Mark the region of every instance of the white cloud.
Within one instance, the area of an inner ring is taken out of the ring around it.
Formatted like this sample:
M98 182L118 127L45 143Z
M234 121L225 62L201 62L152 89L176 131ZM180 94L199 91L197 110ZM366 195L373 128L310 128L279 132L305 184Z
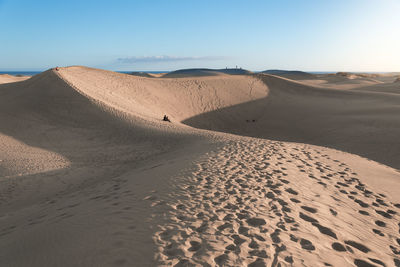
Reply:
M128 64L135 63L145 63L150 62L148 63L161 62L168 62L189 61L211 61L227 59L226 57L218 56L209 56L193 57L195 56L188 57L172 56L162 55L160 56L136 56L121 58L119 58L116 60L120 63Z

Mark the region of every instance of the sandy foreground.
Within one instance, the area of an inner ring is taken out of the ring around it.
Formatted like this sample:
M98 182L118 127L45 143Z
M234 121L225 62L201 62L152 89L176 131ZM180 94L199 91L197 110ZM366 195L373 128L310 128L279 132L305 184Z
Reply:
M188 76L177 78L142 77L83 67L69 67L44 72L24 81L3 83L0 89L0 266L400 266L400 107L399 85L390 78L316 76L293 79L271 75L238 75ZM171 123L160 120L165 113L171 118Z

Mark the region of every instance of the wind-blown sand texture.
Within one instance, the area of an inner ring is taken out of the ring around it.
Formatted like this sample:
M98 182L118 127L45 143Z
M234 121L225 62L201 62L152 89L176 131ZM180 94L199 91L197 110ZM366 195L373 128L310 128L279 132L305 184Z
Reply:
M308 266L400 266L400 181L399 130L400 100L398 94L334 88L334 81L327 81L331 86L316 85L305 79L296 81L272 75L214 75L171 78L148 78L83 67L70 67L45 71L23 82L0 84L0 266ZM163 114L169 115L172 123L161 121Z

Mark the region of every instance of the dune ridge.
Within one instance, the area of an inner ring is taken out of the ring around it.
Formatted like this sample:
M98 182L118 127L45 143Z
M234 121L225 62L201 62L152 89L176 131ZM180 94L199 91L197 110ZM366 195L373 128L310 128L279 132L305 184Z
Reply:
M322 89L274 76L231 75L154 79L76 66L49 70L23 82L0 85L0 140L7 153L0 155L0 237L0 266L146 266L237 265L261 266L320 265L362 266L381 264L391 266L399 264L399 174L397 170L346 152L306 144L275 141L260 138L265 133L255 126L264 118L253 118L252 110L276 122L294 122L288 116L315 115L317 109L328 106L322 115L331 116L333 106L345 100L358 104L346 111L352 114L363 113L377 93ZM397 97L390 100L387 108L377 109L388 98L380 94L371 113L378 111L385 116L388 109L397 112ZM302 130L316 126L312 123L302 128L281 128L264 125L268 130L277 129L288 136L295 129L301 137ZM27 162L17 162L24 153L36 153ZM185 125L188 121L202 123L196 127L213 130L202 130ZM233 135L237 130L249 136L252 130L257 138ZM163 114L169 115L173 123L161 121ZM305 113L300 110L309 104L313 109ZM326 101L312 106L316 99ZM219 133L220 128L226 128L228 133ZM207 122L201 118L205 113L209 118ZM390 116L387 126L395 122Z
M178 70L167 73L161 77L166 78L180 78L185 77L183 78L192 77L210 76L225 75L248 75L253 74L251 71L240 68L234 68L218 69L197 68L193 69L186 69Z

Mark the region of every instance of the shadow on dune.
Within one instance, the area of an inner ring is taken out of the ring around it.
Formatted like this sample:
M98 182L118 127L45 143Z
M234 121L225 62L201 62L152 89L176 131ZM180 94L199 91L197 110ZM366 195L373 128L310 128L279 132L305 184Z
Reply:
M397 138L400 134L400 96L354 91L335 90L316 88L283 78L270 75L257 75L268 87L270 92L268 97L200 114L182 121L186 124L198 128L276 140L300 142L330 147L360 155L400 169L400 143ZM58 153L70 160L72 164L83 165L88 164L107 165L124 162L131 163L138 159L147 157L149 153L157 153L168 150L173 144L184 142L186 134L167 133L140 123L130 123L130 117L93 101L77 92L54 72L49 70L21 83L0 85L0 132L30 145Z
M105 168L114 164L129 165L154 154L161 153L170 149L178 142L184 142L186 134L168 133L136 123L132 123L129 116L100 105L82 95L72 88L51 70L37 75L26 81L18 83L0 85L0 133L10 136L30 146L40 148L60 154L69 160L71 165L98 167Z
M397 138L400 134L400 97L384 95L315 88L277 77L268 75L258 75L268 86L271 92L266 98L229 107L205 113L186 119L182 123L199 128L261 138L266 138L274 140L299 142L329 147L360 155L388 165L395 168L400 169L400 143Z

